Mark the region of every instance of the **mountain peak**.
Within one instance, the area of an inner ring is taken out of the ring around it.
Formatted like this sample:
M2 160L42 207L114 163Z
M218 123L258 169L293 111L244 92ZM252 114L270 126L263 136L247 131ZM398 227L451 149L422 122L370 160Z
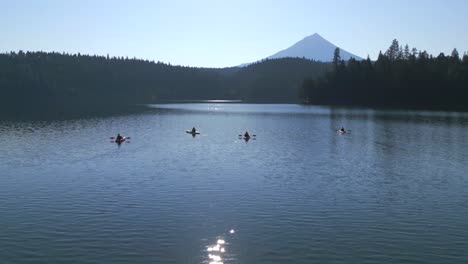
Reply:
M312 34L314 35L310 35L303 38L303 40L324 40L324 38L320 35L317 33Z
M315 33L313 34L306 37L307 38L324 38L322 36L317 33Z
M270 59L282 58L287 57L303 57L308 59L326 62L332 61L334 50L338 47L327 40L317 33L306 37L288 48L268 57ZM342 59L348 60L352 57L359 60L363 60L360 57L350 53L340 48L340 54Z

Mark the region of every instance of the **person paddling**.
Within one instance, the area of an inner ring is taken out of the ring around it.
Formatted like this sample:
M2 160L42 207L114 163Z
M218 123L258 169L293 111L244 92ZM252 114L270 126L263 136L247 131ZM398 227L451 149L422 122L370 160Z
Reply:
M119 132L115 140L118 142L122 140L123 138L120 134Z
M339 132L344 133L345 133L345 130L343 126L339 131Z
M196 129L194 126L191 131L192 134L195 134L196 133Z
M244 135L244 138L250 138L250 136L248 132L246 131Z

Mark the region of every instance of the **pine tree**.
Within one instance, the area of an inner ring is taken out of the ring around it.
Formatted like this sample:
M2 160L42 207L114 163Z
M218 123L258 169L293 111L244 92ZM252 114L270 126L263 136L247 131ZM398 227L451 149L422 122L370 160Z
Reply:
M339 66L341 59L340 53L340 49L337 47L334 51L333 60L333 64L336 71L339 67Z
M391 46L389 48L386 52L385 55L392 61L396 60L398 56L400 51L399 44L398 40L396 39L395 38L392 42Z
M404 59L407 60L409 59L411 54L409 48L408 44L406 44L404 48L403 55L404 53Z
M437 57L438 60L442 60L445 59L445 55L442 51Z
M416 60L414 59L416 59L418 54L418 50L416 48L412 48L411 53L410 59Z
M383 56L382 51L380 51L378 57L377 61L383 61L384 57L384 54Z
M459 60L459 53L456 48L452 51L451 56L455 61L457 61Z
M421 60L424 60L429 59L429 53L428 55L427 51L426 52L425 50L421 52L420 50L418 58Z
M403 48L400 44L399 49L400 50L398 50L396 59L399 60L403 60L404 58Z

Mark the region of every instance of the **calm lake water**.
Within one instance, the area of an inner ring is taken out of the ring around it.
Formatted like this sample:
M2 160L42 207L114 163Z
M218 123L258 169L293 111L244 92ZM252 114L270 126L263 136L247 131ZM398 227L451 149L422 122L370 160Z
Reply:
M0 121L0 263L233 263L468 263L468 114L456 113L405 111L382 111L290 105L213 104L154 105L152 111L132 115L59 121ZM118 132L131 137L130 143L114 144L108 139ZM257 136L247 142L237 136L247 130ZM195 127L202 133L194 137L184 131ZM342 135L335 131L342 126L353 131Z

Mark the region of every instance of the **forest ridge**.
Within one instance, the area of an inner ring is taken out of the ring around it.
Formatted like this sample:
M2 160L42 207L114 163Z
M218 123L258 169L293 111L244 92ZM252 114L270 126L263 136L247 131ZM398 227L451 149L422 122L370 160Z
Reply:
M42 111L49 113L70 111L88 113L115 108L130 104L140 104L164 102L170 100L193 100L226 99L241 100L245 102L300 102L299 89L305 77L316 78L330 70L331 64L296 58L289 58L261 61L245 67L218 69L199 68L179 66L133 58L111 57L38 52L20 52L16 53L0 54L0 90L2 94L0 101L1 113L5 115Z
M105 109L117 109L125 105L134 104L156 103L171 100L196 100L225 99L242 100L246 102L274 102L295 103L306 102L314 104L409 108L420 108L450 110L466 110L468 99L468 56L465 52L461 59L456 49L448 56L442 53L435 57L423 51L400 46L396 39L385 53L380 53L377 61L348 59L348 61L341 60L340 49L336 48L332 64L300 58L267 59L244 67L217 69L176 66L159 62L131 58L38 52L13 52L0 54L0 110L2 115L12 116L34 112L54 113L72 111L78 113L91 113Z
M400 46L396 38L385 53L380 52L377 61L373 62L369 59L358 61L352 58L346 62L341 60L339 50L335 51L333 62L332 71L319 78L307 79L302 86L305 100L312 104L339 105L351 105L377 107L433 109L442 110L468 110L468 55L465 51L463 58L455 48L449 56L442 53L435 57L424 51L419 51L415 48L411 49L406 44L405 47Z

